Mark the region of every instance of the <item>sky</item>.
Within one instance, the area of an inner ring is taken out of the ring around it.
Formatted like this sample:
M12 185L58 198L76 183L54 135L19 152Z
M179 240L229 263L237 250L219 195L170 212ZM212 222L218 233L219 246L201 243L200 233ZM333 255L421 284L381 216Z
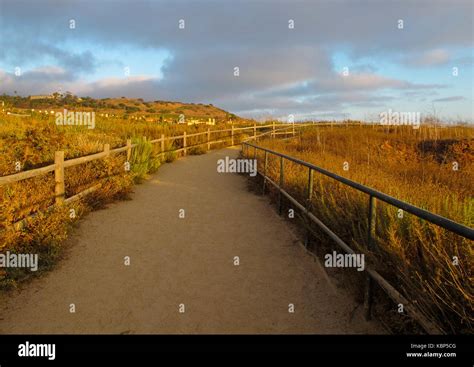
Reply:
M434 114L445 120L474 122L473 94L474 60L474 0L398 0L316 0L310 1L286 0L154 1L78 0L74 1L42 0L0 0L0 94L34 95L68 91L77 95L99 98L122 97L213 104L241 116L259 119L274 118L304 120L360 119L374 121L384 111L418 112L423 115Z

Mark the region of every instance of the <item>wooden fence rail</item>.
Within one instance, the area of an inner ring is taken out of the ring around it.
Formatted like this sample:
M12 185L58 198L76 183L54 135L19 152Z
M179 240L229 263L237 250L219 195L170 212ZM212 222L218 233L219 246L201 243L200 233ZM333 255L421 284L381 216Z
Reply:
M125 146L111 149L109 144L104 144L103 151L86 156L65 160L64 157L64 151L59 151L55 152L54 164L10 175L0 177L0 186L6 185L32 178L48 174L54 172L55 187L54 192L55 203L52 207L48 207L46 211L51 210L54 206L66 204L78 200L101 187L99 183L71 197L66 198L65 193L65 168L68 168L96 160L103 159L111 155L126 152L126 156L127 162L130 162L132 151L138 144L132 144L131 139L127 139ZM163 155L170 152L187 154L188 149L204 145L210 150L213 144L217 144L228 143L230 138L230 147L235 144L235 138L243 135L246 130L251 130L252 135L240 140L255 140L261 137L269 135L275 136L285 130L291 129L294 135L294 127L305 127L311 124L293 124L293 126L271 124L273 125L265 125L234 128L229 129L213 130L209 129L204 132L189 134L185 132L182 135L166 137L163 133L159 139L148 140L153 144L159 144L160 148L160 154ZM174 141L182 139L182 148L173 149L165 151L165 141ZM204 142L192 145L188 145L189 137L205 136L206 138ZM37 214L33 213L13 224L16 229L21 228L27 219L35 216ZM226 133L231 131L231 135L223 137L216 137L213 141L211 138L212 134ZM256 131L260 129L268 129L271 128L271 130L262 134L257 135Z

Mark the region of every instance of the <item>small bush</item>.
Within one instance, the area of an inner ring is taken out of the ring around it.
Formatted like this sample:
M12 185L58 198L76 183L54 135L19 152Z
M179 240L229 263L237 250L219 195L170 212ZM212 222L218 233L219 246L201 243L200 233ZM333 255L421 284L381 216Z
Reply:
M134 176L135 182L140 182L147 177L148 173L152 173L157 170L161 163L159 158L159 154L155 153L153 145L148 141L142 138L136 138L132 140L134 144L138 145L132 150L131 163L131 170Z
M162 160L167 163L170 163L177 159L177 153L174 151L172 150L176 149L171 141L165 141L164 148L164 155L162 156Z
M201 155L206 153L206 148L205 150L204 146L195 146L197 147L193 147L189 149L188 150L188 154L193 155Z

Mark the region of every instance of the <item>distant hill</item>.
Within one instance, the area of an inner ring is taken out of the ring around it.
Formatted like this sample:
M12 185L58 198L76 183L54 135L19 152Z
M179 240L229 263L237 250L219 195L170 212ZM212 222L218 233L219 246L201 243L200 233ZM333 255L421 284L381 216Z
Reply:
M4 101L6 107L21 109L53 109L64 108L72 110L75 109L94 110L101 113L109 113L126 118L135 116L152 117L156 119L167 120L172 120L179 119L179 115L184 115L186 119L207 119L211 118L218 122L224 122L229 120L238 121L243 121L244 119L222 109L216 107L211 104L193 103L186 103L170 101L145 101L140 98L136 99L123 97L115 98L96 99L89 97L78 97L68 93L64 95L55 92L53 95L33 96L25 97L4 95L0 96L0 101Z
M99 100L104 103L109 107L113 109L125 109L126 111L135 112L168 115L170 114L177 115L183 114L187 117L209 117L219 119L234 118L238 117L222 109L216 107L211 104L172 102L174 101L145 101L142 99L116 98L108 98Z

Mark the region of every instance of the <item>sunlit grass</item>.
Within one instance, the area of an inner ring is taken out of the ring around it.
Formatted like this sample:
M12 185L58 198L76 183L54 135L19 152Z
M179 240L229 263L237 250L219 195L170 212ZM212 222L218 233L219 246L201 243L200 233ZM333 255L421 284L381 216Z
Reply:
M297 138L285 141L269 140L259 143L269 148L296 157L430 211L471 227L474 223L474 127L454 127L444 128L422 126L419 130L408 127L339 127L311 128ZM400 290L410 299L415 301L426 316L437 323L447 332L472 333L474 324L472 279L474 266L472 242L382 202L378 202L376 214L376 248L369 254L371 263ZM311 204L312 212L353 248L367 253L368 196L315 172L313 198ZM301 201L305 203L308 173L294 164L286 163L284 188ZM270 159L267 173L278 182L279 172L279 159ZM327 238L319 232L315 242L329 243Z

